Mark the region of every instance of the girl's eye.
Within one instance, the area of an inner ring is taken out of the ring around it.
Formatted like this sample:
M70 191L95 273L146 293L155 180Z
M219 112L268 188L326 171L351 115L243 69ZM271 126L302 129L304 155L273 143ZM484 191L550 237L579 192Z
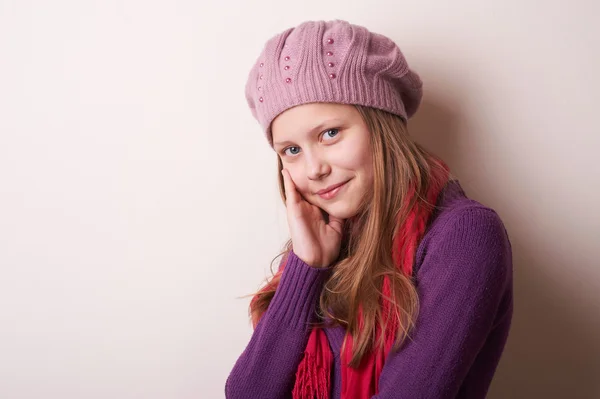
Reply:
M285 155L289 155L294 156L298 154L300 150L300 148L296 146L290 146L283 150L283 154ZM339 132L339 129L330 129L323 132L323 137L327 137L331 139L335 138ZM291 152L287 153L289 149Z
M299 149L299 147L292 146L287 148L283 151L285 155L286 153L287 155L287 151L292 149L296 149L298 151L290 153L289 155L296 155L298 153Z
M329 129L324 132L324 137L327 137L332 138L336 136L339 132L339 129ZM334 132L333 136L328 134L332 132Z

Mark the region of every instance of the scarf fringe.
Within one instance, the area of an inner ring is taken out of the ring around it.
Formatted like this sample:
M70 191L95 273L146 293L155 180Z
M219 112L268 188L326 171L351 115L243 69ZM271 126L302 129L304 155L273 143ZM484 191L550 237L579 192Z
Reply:
M329 376L330 370L325 366L321 366L313 354L305 352L304 357L301 362L296 373L296 380L293 391L293 399L329 399Z

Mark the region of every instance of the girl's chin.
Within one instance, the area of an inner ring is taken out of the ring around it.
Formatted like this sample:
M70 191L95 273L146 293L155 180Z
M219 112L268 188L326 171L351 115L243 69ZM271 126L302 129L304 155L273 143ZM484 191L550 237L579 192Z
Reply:
M332 206L325 208L320 208L329 215L331 215L337 218L345 220L354 216L357 214L357 211L350 209L342 204L336 204L339 206Z

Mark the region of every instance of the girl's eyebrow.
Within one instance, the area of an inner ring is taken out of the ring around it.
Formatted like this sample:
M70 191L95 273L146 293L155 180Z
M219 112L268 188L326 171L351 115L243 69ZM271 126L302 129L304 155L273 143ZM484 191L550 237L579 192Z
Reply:
M324 121L316 126L312 128L308 131L308 136L316 131L320 131L326 127L324 126L326 126L334 122L338 122L341 121L337 118L331 118ZM274 146L281 146L286 144L290 144L293 142L286 140L278 142L274 142Z

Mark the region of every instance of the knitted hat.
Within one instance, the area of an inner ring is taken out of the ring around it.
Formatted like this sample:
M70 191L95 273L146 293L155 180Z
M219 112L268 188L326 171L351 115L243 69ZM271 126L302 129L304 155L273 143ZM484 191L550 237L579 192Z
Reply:
M370 32L366 28L341 20L327 21L308 21L280 33L268 40L250 72L245 89L246 99L253 115L260 123L272 147L271 121L282 112L297 105L318 102L364 105L390 112L408 120L417 110L422 97L422 82L418 75L410 69L398 46L390 39L380 34Z

